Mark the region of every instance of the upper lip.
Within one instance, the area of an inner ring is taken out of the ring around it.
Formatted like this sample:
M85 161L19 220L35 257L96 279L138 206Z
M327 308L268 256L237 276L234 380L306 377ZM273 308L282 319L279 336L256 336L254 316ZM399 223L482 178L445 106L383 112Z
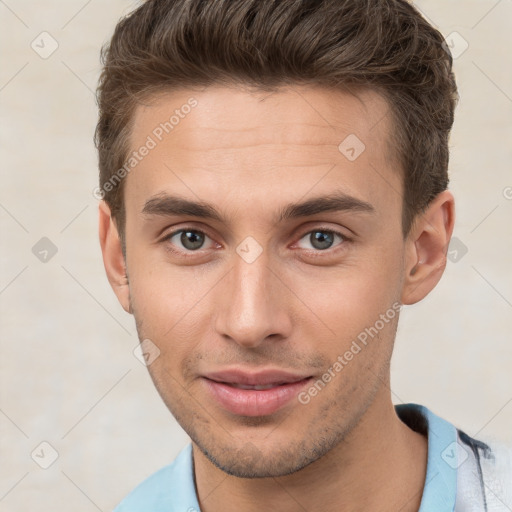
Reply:
M282 370L268 369L257 371L251 371L239 369L230 369L221 371L211 372L202 375L206 378L218 382L232 384L239 384L251 386L261 386L273 384L285 384L298 382L310 377L310 375L302 375Z

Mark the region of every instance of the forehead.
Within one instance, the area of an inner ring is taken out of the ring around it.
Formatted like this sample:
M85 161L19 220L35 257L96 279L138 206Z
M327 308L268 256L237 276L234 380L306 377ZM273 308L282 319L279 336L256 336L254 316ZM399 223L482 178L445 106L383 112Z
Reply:
M285 194L287 200L297 200L314 188L315 195L334 187L371 202L384 202L400 192L400 178L389 157L391 118L387 102L375 91L360 91L356 94L302 86L292 86L271 93L224 87L209 87L202 90L180 90L158 95L136 109L130 141L131 152L147 146L151 147L137 163L136 169L127 176L126 202L134 202L140 212L147 197L161 192L176 193L208 199L212 197L226 201L236 193L265 201L273 191L281 191L272 199L277 200Z

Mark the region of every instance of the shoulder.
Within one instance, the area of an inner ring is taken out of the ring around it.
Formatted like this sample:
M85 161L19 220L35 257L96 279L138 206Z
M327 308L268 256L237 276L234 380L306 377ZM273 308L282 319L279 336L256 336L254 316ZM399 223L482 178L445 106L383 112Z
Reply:
M145 480L126 496L119 505L115 508L114 512L172 512L176 510L183 512L191 512L199 510L197 499L193 474L192 448L190 444L183 449L172 463L160 469Z
M459 430L458 436L462 446L470 456L469 460L475 462L467 464L461 463L458 482L460 497L465 497L468 502L474 500L474 493L471 489L479 486L484 498L483 510L494 511L508 511L512 509L512 447L491 438L480 438L476 440ZM472 484L474 482L478 485Z
M173 464L169 464L153 474L145 480L126 496L120 504L115 508L114 512L125 512L148 511L155 512L161 508L162 501L167 499L166 495L169 481L171 481Z
M401 404L395 407L399 416L411 429L428 436L428 453L427 476L423 496L421 512L447 510L446 503L455 512L512 512L512 446L508 446L494 439L479 435L472 437L451 423L436 415L426 407L416 404Z

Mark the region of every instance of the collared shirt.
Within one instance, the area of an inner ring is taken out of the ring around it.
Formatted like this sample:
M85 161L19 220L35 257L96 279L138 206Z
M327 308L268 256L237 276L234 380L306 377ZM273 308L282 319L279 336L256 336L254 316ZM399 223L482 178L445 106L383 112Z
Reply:
M401 404L394 407L401 420L414 430L428 437L428 457L425 483L419 512L478 512L511 510L489 490L485 482L481 460L493 460L492 451L488 445L472 438L423 406L415 404ZM113 512L200 512L195 486L192 449L190 444L182 450L173 463L163 468L148 478L132 491Z

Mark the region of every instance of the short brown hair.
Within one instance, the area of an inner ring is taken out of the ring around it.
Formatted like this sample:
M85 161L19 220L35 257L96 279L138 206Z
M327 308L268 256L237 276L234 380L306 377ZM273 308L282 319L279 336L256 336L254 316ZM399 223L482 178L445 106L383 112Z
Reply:
M157 92L213 85L242 85L267 90L293 84L312 85L345 90L349 87L370 88L382 94L388 101L393 122L392 145L403 174L404 190L402 224L404 236L408 233L414 219L448 184L448 139L457 99L457 91L452 68L452 60L440 32L431 26L407 0L147 0L133 12L119 21L109 45L102 49L102 69L97 92L99 115L95 138L99 161L101 195L110 207L122 237L124 229L123 179L117 186L104 187L125 164L129 149L129 139L135 106Z

